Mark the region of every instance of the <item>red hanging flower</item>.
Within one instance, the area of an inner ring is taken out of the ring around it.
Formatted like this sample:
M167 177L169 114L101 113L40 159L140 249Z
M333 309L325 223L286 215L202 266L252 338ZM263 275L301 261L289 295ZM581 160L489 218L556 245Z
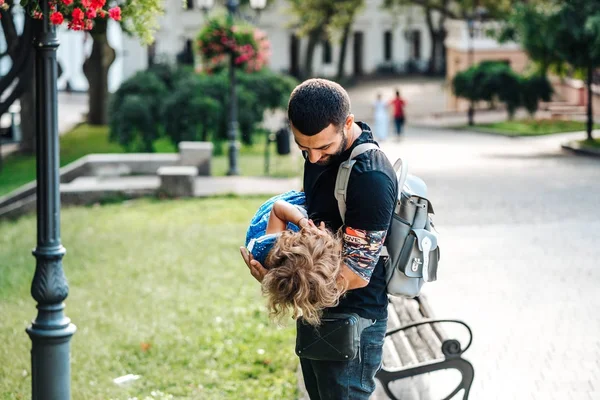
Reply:
M203 71L217 71L226 67L228 60L228 55L233 55L235 65L248 71L258 71L268 63L270 52L270 45L265 33L249 25L231 25L223 18L212 18L201 30L196 41L197 49L203 60Z
M95 9L97 10L102 8L106 4L106 0L92 0L91 3L91 8Z
M63 23L64 21L64 17L61 12L53 12L50 16L50 22L55 25L59 25Z
M84 15L83 11L79 8L74 8L76 9L73 9L71 16L74 22L76 21L80 21L83 22Z
M121 11L120 7L117 6L112 8L108 10L109 17L116 21L120 21L121 19Z
M122 17L122 12L120 6L115 6L109 9L106 6L108 0L31 0L31 16L36 19L44 19L41 6L41 1L47 1L50 7L49 14L50 22L54 25L66 24L68 29L75 30L92 30L94 26L94 22L96 18L104 18L109 17L116 21L121 21ZM8 8L7 0L0 0L0 9Z

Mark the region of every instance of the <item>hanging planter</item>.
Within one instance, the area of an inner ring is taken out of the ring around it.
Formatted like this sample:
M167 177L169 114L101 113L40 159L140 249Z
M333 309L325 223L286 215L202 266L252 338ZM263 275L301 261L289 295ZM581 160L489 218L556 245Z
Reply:
M99 18L103 19L109 18L119 22L121 19L121 10L119 6L108 7L105 0L49 0L50 12L49 17L51 24L58 25L66 24L69 30L91 30L94 26L94 21ZM21 2L23 7L30 10L31 16L35 19L43 19L43 14L40 0L25 0Z
M211 18L198 34L196 45L197 51L203 62L203 70L208 73L217 72L227 67L230 55L233 54L235 66L248 72L259 71L267 64L270 54L270 43L265 33L258 29L248 25L229 24L226 18Z

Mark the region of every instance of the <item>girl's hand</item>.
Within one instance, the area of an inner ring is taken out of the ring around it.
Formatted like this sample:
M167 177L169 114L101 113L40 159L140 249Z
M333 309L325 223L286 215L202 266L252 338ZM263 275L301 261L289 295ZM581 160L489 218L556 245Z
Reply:
M249 251L243 246L239 248L241 255L250 271L251 275L259 282L261 282L268 271L261 265L261 263L253 259L253 258Z

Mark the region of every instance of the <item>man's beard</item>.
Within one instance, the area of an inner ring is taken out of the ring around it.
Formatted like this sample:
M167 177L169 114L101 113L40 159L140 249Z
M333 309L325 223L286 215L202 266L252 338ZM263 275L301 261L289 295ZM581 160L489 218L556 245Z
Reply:
M322 166L326 166L336 162L339 158L340 156L346 149L348 141L346 136L343 130L342 129L341 136L342 134L342 139L338 148L335 152L335 153L327 156L323 158L316 162L317 165Z

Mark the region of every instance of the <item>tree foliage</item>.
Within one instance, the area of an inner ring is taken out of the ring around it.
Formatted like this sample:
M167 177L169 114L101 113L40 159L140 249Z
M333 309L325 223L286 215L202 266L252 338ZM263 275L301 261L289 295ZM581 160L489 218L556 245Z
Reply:
M510 40L518 42L528 54L531 60L535 62L537 66L537 73L546 75L549 69L552 67L561 69L564 61L558 54L556 50L555 39L556 41L555 29L558 22L558 18L555 7L543 5L518 4L515 7L499 37L500 42L505 42Z
M456 74L453 80L453 89L456 96L464 98L473 103L480 101L493 102L497 100L505 104L510 118L512 118L519 107L525 107L532 116L537 110L539 101L549 101L552 94L551 84L545 76L536 75L530 76L519 76L506 63L491 61L486 61Z
M600 2L584 0L549 0L539 4L524 4L516 7L510 17L508 26L504 33L503 38L513 38L520 43L531 58L539 64L542 75L552 68L564 71L566 63L572 71L586 71L588 99L592 97L591 85L594 70L600 66ZM588 100L587 115L587 130L588 138L592 140L593 113L592 102Z
M289 0L290 6L290 11L297 17L293 24L299 37L308 37L308 44L306 48L305 64L303 73L307 76L312 75L312 64L313 54L316 47L317 43L323 40L336 40L344 44L347 39L350 29L355 17L359 11L365 7L365 0ZM343 50L346 46L342 46L339 62L343 64L345 54Z
M116 3L121 6L122 14L121 27L127 33L140 39L145 44L151 44L154 40L154 34L158 28L158 19L164 12L162 0L120 0Z
M111 104L111 140L117 141L129 151L153 151L153 147L148 144L165 135L175 146L181 141L213 141L218 143L227 139L230 114L229 81L227 70L217 74L198 74L188 67L174 67L167 65L157 65L146 71L141 72L124 82L115 94ZM287 105L287 98L297 83L293 78L264 69L258 72L251 73L237 72L238 123L243 142L249 145L252 141L252 135L262 121L265 110L274 109L284 109ZM146 108L139 106L139 99L146 99Z

